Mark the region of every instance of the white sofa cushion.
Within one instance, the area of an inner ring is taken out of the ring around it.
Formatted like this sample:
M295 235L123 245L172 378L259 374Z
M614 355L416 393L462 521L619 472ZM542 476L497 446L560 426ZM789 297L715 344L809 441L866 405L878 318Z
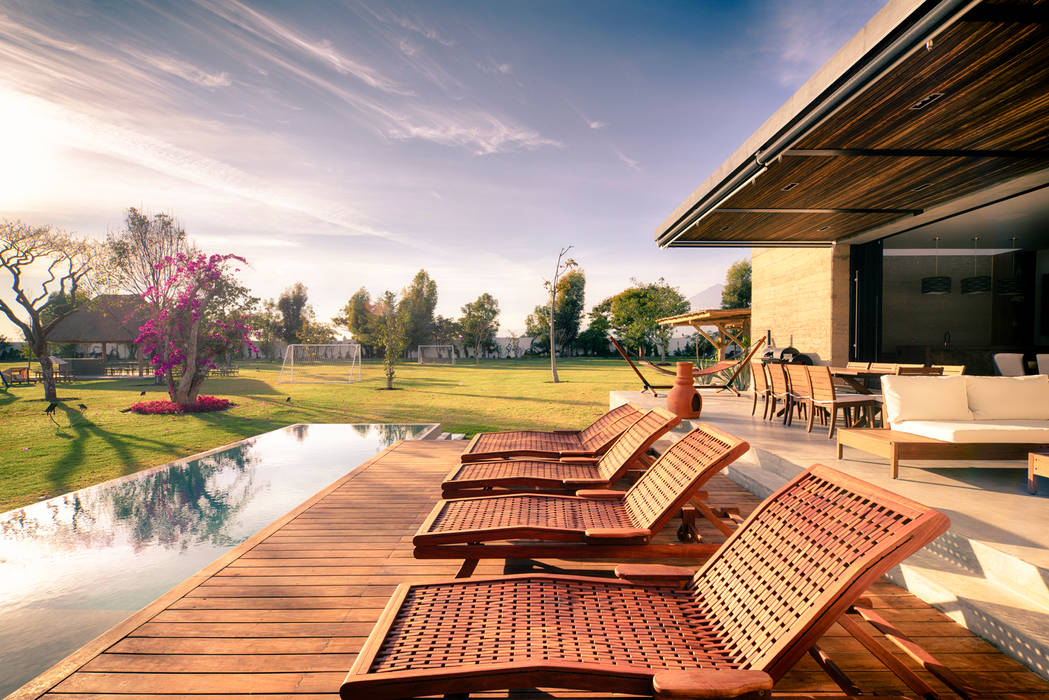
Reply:
M975 420L1021 419L1026 420L1049 420L1049 375L1033 375L1017 377L965 376L968 405Z
M914 420L972 420L973 416L969 408L966 393L965 376L906 376L886 375L881 378L884 400L885 419L895 428L898 422Z
M1024 443L1049 444L1049 421L1012 419L1008 420L944 421L905 421L892 424L892 429L938 440L959 443Z

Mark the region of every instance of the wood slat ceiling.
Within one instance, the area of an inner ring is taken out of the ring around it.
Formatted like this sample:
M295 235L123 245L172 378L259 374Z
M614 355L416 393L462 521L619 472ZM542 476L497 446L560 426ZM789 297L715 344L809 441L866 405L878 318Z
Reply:
M683 233L678 242L813 242L837 240L1049 166L1049 2L1036 0L1020 3L983 3L937 37L931 50L919 50L795 144L794 150L839 149L949 150L1026 152L1030 157L934 155L788 155L769 165L768 170ZM727 212L750 209L848 209L854 212ZM910 107L935 92L944 95L919 111ZM868 210L897 210L876 213Z

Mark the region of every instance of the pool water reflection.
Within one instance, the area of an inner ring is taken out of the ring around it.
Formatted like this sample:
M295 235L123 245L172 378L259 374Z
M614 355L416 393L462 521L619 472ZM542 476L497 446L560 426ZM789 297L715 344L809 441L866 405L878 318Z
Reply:
M395 441L419 437L431 428L427 425L337 425L313 424L293 426L252 438L196 459L150 470L0 514L0 697L4 696L191 575Z

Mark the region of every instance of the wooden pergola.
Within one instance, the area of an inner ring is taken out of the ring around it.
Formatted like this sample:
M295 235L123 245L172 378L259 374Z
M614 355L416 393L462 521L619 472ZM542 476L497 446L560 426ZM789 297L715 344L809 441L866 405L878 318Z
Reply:
M137 328L145 319L139 311L139 300L137 296L131 295L108 294L99 296L86 307L78 309L59 323L49 337L49 342L60 344L73 344L84 345L101 344L102 363L108 362L108 346L115 344L132 344L137 336Z
M741 348L746 348L747 344L743 336L749 334L751 311L748 307L743 309L716 309L696 311L658 319L657 323L664 326L678 327L691 326L717 349L718 360L724 360L729 345L736 344ZM716 328L716 335L707 332L704 328Z

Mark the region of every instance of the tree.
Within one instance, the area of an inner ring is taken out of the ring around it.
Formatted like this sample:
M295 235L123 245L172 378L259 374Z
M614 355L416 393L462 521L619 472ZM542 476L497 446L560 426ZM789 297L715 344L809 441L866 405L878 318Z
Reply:
M236 279L235 261L245 262L243 258L233 255L180 254L161 263L172 268L164 274L169 282L162 288L148 291L144 298L149 307L161 309L140 327L136 344L140 344L148 356L156 374L166 378L170 400L184 406L194 404L210 369L216 366L216 359L249 343L251 330L247 322L257 301ZM180 376L176 384L174 369L180 370Z
M166 286L173 268L164 262L181 254L189 254L192 248L181 225L168 214L157 214L152 217L132 207L127 210L124 229L107 234L105 245L105 271L108 286L142 297L151 289L160 289Z
M581 333L577 339L577 346L585 355L602 355L607 353L609 345L608 336L612 327L611 320L611 306L612 298L610 297L594 307L588 315L589 321L587 329Z
M721 309L751 308L751 280L752 266L749 260L745 259L733 263L727 271L725 284L722 294Z
M80 237L51 227L34 227L18 222L2 222L0 226L0 267L10 275L14 302L0 298L0 310L21 331L28 349L40 364L45 399L52 402L58 400L53 369L48 350L48 337L62 320L89 302L93 279L90 275L99 256L97 247ZM31 283L23 277L44 277L37 291L31 291ZM64 309L59 312L51 312L56 299L63 300Z
M377 337L384 350L384 371L386 378L386 389L393 389L396 361L403 351L406 338L404 320L399 312L396 295L388 289L375 307L375 311L379 321L377 325Z
M554 320L556 346L562 355L566 353L578 337L584 308L585 290L585 273L580 269L569 269L560 279L557 286ZM549 303L536 307L534 312L526 318L526 334L533 338L533 345L540 347L550 347L549 336L550 322Z
M577 267L576 262L570 258L565 258L566 253L574 246L568 246L560 250L555 266L555 272L552 279L545 282L545 286L550 293L549 316L549 341L552 379L553 383L559 383L556 364L556 342L557 334L556 311L556 300L559 277L569 269Z
M475 357L477 365L483 348L493 343L495 333L499 325L496 319L499 314L499 306L497 300L488 293L483 293L475 301L465 304L462 309L461 327L465 345L475 348Z
M308 304L308 295L307 288L299 281L281 293L275 305L281 317L279 333L280 339L285 343L290 344L309 341L300 340L307 315L312 315L312 310Z
M406 347L410 349L417 346L430 343L434 337L434 313L438 299L437 285L422 268L415 276L410 284L403 290L398 312L402 316L406 337Z
M617 335L630 347L638 348L640 355L646 346L655 346L660 352L664 361L673 329L669 327L660 326L656 323L657 319L687 312L690 308L687 300L683 297L678 289L668 285L662 277L656 283L642 283L635 279L631 287L612 298L610 304L611 324Z
M434 318L433 333L435 342L441 344L452 345L460 357L464 357L463 346L463 333L462 324L457 320L438 315Z
M346 328L354 340L370 352L379 345L377 334L378 319L373 310L370 293L362 286L348 301L339 316L333 318L333 322L338 326Z

